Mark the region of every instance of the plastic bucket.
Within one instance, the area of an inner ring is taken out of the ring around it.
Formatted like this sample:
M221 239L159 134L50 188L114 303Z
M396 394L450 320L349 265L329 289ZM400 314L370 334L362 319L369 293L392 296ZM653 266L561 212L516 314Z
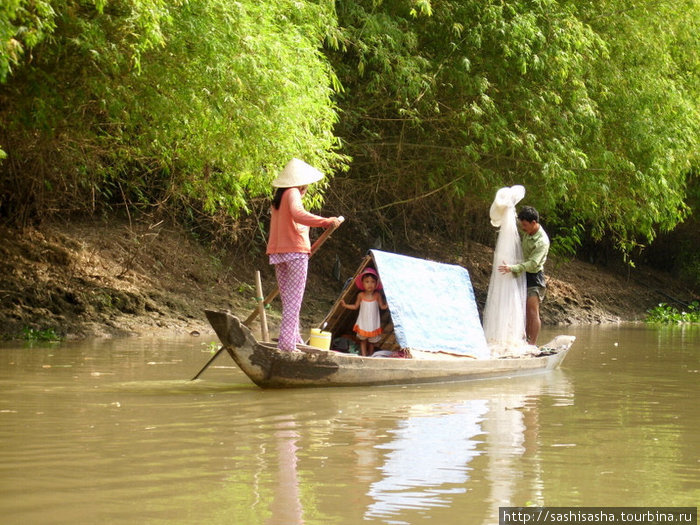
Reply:
M309 345L318 348L326 350L330 350L331 340L331 332L327 332L316 328L310 330Z

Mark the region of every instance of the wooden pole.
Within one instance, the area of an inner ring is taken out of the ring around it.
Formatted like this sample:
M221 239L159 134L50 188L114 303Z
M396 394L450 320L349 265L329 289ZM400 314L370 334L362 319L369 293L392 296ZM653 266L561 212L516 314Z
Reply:
M207 362L200 370L192 379L192 380L196 380L225 349L225 347L221 346L217 351Z
M264 301L263 294L260 271L256 271L256 288L259 314L261 318L261 330L262 340L265 342L269 342L269 336L266 316L265 311L265 305Z

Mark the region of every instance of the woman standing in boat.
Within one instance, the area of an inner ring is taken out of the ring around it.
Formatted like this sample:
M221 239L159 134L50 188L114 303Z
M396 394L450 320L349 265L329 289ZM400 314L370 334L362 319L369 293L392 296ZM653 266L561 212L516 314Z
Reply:
M277 189L272 202L270 230L267 248L270 264L274 265L282 304L282 316L277 349L284 351L295 351L297 343L304 343L300 335L299 316L307 278L308 260L311 249L309 237L309 227L337 227L341 221L336 217L326 218L312 214L304 209L302 199L309 185L322 179L324 175L319 171L301 160L293 158L271 184Z

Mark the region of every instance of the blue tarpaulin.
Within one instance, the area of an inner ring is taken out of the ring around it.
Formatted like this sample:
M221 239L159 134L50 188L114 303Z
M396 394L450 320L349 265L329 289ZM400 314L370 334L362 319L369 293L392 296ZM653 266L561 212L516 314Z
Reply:
M401 347L434 352L445 352L482 358L487 358L490 354L479 317L475 296L468 271L460 266L434 262L376 250L370 250L382 283L394 326L395 337Z

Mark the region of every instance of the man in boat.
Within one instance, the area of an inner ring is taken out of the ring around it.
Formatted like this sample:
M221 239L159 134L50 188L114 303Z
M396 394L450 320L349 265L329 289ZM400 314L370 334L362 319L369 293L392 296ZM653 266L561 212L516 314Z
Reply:
M543 228L539 223L539 214L535 208L525 205L518 214L518 218L522 232L521 236L523 256L523 263L509 265L505 263L497 267L501 273L512 273L517 276L525 270L527 283L526 314L526 332L527 342L532 345L536 345L537 340L541 325L539 310L541 301L545 299L546 287L546 282L543 270L550 246L550 242L548 236Z

